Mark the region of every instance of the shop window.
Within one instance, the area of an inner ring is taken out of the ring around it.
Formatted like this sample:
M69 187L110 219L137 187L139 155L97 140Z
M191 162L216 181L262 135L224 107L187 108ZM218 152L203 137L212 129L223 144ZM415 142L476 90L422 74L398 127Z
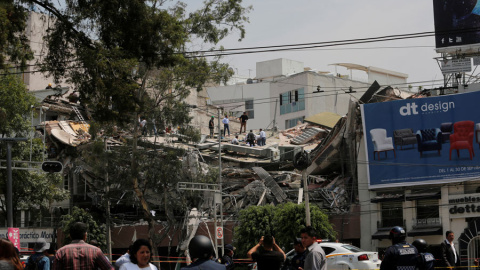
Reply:
M401 201L398 201L394 202L383 202L381 205L381 222L380 227L386 227L403 226L403 212L402 203Z
M416 224L417 226L426 225L439 225L440 223L439 212L439 206L438 199L425 199L423 200L417 200L416 203L416 209L417 215Z

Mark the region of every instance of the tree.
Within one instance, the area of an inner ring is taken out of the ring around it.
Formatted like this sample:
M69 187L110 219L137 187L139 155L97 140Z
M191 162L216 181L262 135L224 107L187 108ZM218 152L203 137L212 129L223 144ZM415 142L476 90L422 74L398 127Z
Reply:
M70 237L70 226L77 222L82 222L86 224L88 229L88 237L87 242L92 240L96 240L99 244L101 249L105 250L106 242L105 225L98 225L90 213L86 210L78 207L74 207L71 214L65 215L63 216L62 225L62 230L64 237L63 245L69 244L72 240Z
M234 235L234 240L238 249L237 254L246 255L247 251L258 242L261 236L269 234L275 237L275 240L280 247L287 248L291 247L294 237L300 237L300 230L305 227L305 204L300 205L289 202L275 206L270 205L260 206L252 206L240 211L238 220L240 224L236 227ZM335 240L335 233L331 224L328 220L327 215L315 205L311 205L310 210L312 225L320 235L316 238Z
M119 165L125 169L126 177L135 193L149 226L153 228L155 220L150 211L146 195L149 190L144 188L145 175L154 175L162 177L162 181L148 180L151 189L159 191L162 186L171 191L170 179L179 179L180 171L169 171L162 165L173 164L152 159L161 166L146 174L143 170L148 163L141 158L145 153L137 152L137 123L139 116L153 116L162 124L183 125L189 123L188 106L184 100L192 89L201 89L206 82L218 82L227 80L232 74L227 65L220 63L218 57L208 60L199 53L187 53L188 48L193 48L193 43L198 43L210 50L222 39L235 30L240 32L240 40L245 35L244 25L247 21L246 13L251 9L242 6L242 0L206 0L200 9L189 12L185 3L160 0L118 0L84 1L66 0L64 7L59 7L56 0L16 0L14 5L35 4L48 14L55 18L55 22L45 38L48 50L42 63L42 70L53 76L57 82L65 78L74 85L79 94L80 102L92 110L96 121L114 123L119 126L129 126L135 130L131 146L131 151L125 156L130 158L128 166L124 159ZM164 199L165 208L169 201ZM151 238L155 237L152 230Z
M42 172L35 172L24 170L12 170L13 190L13 209L30 210L31 216L31 220L38 220L42 218L42 213L48 214L52 202L66 199L68 196L67 192L61 188L62 178L59 174L46 174ZM6 76L0 76L0 105L0 133L2 137L14 137L14 136L30 138L31 129L30 116L31 107L35 105L35 99L27 90L17 76L8 75ZM12 160L29 161L31 156L33 161L41 161L44 150L43 142L38 137L31 140L33 141L15 143L12 148ZM6 214L7 212L5 201L5 196L0 196L0 210ZM0 190L3 195L6 188L6 181L0 181ZM6 170L0 170L0 179L7 179ZM0 159L6 159L6 151L0 151ZM15 224L17 212L14 210L13 217ZM5 147L2 143L1 148Z
M177 188L177 182L184 181L189 177L191 181L196 182L213 183L218 172L199 174L194 178L187 174L179 157L183 155L183 149L178 152L167 150L132 151L129 145L115 148L107 151L103 142L99 139L83 149L82 156L84 160L89 167L89 171L94 172L97 178L95 182L104 183L112 187L109 192L105 194L104 198L123 204L129 205L136 204L141 210L143 219L147 221L149 226L149 235L153 246L158 246L171 230L183 229L181 220L184 216L184 212L194 207L200 208L203 198L203 193L187 191L181 193ZM160 231L154 229L159 223L164 227ZM135 166L131 165L131 159L135 159ZM138 181L132 182L134 175ZM152 251L156 254L156 248ZM138 220L129 220L136 222Z
M33 60L33 53L30 48L24 31L26 24L27 14L25 8L16 4L11 0L3 0L0 4L0 70L3 70L10 66L6 63L18 64L21 70L25 70L28 60Z

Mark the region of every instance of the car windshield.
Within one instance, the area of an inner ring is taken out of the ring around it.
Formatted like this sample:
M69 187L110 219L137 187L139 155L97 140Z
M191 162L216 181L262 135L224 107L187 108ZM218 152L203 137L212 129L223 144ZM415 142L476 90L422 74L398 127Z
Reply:
M362 252L363 250L355 246L351 245L347 245L349 244L345 245L342 245L342 248L344 248L352 252Z

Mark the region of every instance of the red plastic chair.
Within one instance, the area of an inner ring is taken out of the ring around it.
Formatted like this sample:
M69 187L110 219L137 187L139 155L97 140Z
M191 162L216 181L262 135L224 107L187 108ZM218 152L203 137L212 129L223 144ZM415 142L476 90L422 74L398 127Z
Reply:
M475 155L473 148L474 126L474 121L461 121L454 124L454 133L450 135L450 161L451 157L452 150L457 150L457 157L459 157L459 149L468 149L470 156L471 161Z

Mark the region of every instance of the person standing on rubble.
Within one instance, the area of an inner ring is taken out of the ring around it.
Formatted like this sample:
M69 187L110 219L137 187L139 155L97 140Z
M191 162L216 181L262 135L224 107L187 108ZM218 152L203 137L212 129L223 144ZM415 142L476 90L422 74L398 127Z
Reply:
M225 114L224 119L223 118L222 122L224 125L224 138L227 130L228 130L228 136L230 136L229 122L229 118L228 118L227 114Z
M210 138L214 138L214 126L215 128L214 120L214 116L211 116L211 118L209 122L209 128L210 134Z
M245 112L243 112L243 116L242 114L239 118L241 124L240 128L240 132L238 133L242 133L242 127L245 133L246 131L246 125L248 118L249 120L247 113Z
M252 147L255 146L255 140L256 136L253 132L253 130L249 130L251 131L247 134L246 142Z
M257 141L257 142L259 146L265 146L266 144L266 135L265 130L264 132L261 128L260 130L259 135L259 141Z

